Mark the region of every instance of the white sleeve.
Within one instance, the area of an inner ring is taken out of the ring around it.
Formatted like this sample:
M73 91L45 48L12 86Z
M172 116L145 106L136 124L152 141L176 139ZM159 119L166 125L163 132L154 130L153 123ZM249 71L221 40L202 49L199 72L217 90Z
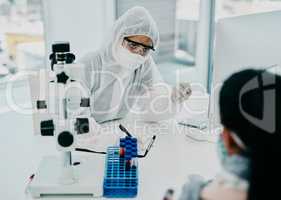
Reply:
M160 72L157 66L152 58L150 58L150 59L146 64L146 69L143 75L142 82L144 83L141 83L149 87L152 87L154 84L162 82L163 83L164 81Z
M92 112L92 107L93 93L99 85L99 71L101 67L101 63L99 54L97 53L99 52L90 52L77 61L82 64L83 64L83 69L85 72L85 78L84 83L85 81L85 86L87 89L89 93L91 107L90 112ZM83 110L83 111L78 114L80 115L88 115L89 112L84 109Z
M102 64L98 53L96 52L90 52L82 57L82 58L78 60L78 62L84 64L84 65L86 76L85 82L87 83L87 87L88 87L90 91L94 91L97 86L98 88L99 72Z
M143 83L146 87L144 95L140 96L137 102L137 106L140 108L137 114L139 119L143 121L148 121L152 122L169 119L175 116L181 108L181 105L173 102L171 98L172 91L172 87L163 81L163 79L156 65L152 60L150 67L148 71L143 78Z

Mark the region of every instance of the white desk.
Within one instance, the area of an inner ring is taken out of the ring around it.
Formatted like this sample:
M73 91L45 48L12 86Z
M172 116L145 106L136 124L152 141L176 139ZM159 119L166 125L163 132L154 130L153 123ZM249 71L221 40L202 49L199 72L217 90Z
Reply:
M171 187L176 189L178 193L188 174L196 173L202 175L207 178L213 177L218 169L218 163L216 155L215 145L208 143L199 143L189 140L181 134L176 134L176 130L173 134L164 133L158 136L155 144L147 158L139 160L140 179L139 196L135 199L161 199L166 189ZM30 174L34 173L42 156L50 154L56 154L56 151L52 144L52 138L37 138L32 135L31 120L30 116L14 116L14 123L10 120L13 115L9 113L5 117L7 122L4 126L4 130L9 130L1 133L1 141L7 141L1 143L1 188L4 189L1 194L6 200L21 199L30 199L24 195L24 189ZM97 168L102 169L104 164L104 156L91 154L90 156L96 159L99 167ZM100 176L103 176L103 170L100 170ZM15 123L21 121L21 124ZM157 128L154 123L154 128Z
M177 126L171 121L158 124L140 124L136 127L133 127L131 122L124 122L125 126L133 133L138 135L148 132L148 136L155 132L158 136L155 144L147 158L139 159L139 176L140 180L139 189L139 193L136 199L144 200L151 199L155 200L157 199L161 200L167 188L174 188L178 194L188 175L194 173L199 174L207 178L212 178L219 169L219 163L217 159L216 148L216 144L194 142L183 135L181 130L176 129ZM32 120L30 115L19 114L11 111L0 115L1 134L0 135L0 155L1 159L0 172L0 177L1 199L10 200L22 200L31 198L24 194L25 187L29 176L36 171L42 156L52 154L57 154L52 138L34 137L32 133ZM113 132L112 135L108 134L99 140L96 149L101 150L107 146L113 144L116 138L118 138L118 134L114 133L117 129L111 130L106 127L110 126L105 124L104 127L108 132ZM89 156L97 161L100 175L103 178L104 156L88 154L82 154ZM51 198L62 200L69 198ZM70 198L72 199L80 199L78 198Z

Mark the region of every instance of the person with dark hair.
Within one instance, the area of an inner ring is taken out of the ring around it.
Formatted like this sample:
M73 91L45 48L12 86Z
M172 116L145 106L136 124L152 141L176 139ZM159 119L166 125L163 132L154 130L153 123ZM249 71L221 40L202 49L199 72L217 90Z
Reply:
M280 199L279 186L281 165L280 161L281 149L281 76L262 70L247 69L236 73L229 77L224 83L221 89L219 98L220 116L223 129L221 136L218 142L218 149L223 169L213 181L205 182L200 176L192 176L183 188L180 200L263 200Z

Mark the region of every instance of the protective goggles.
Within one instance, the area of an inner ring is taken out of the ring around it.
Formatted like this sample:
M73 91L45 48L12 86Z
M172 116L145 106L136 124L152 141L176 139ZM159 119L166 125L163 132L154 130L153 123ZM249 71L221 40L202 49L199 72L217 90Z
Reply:
M126 41L127 48L132 51L137 53L140 48L142 51L142 53L139 53L143 56L146 56L149 52L151 50L155 51L154 47L152 46L145 45L138 42L133 41L126 37L125 36L124 41Z

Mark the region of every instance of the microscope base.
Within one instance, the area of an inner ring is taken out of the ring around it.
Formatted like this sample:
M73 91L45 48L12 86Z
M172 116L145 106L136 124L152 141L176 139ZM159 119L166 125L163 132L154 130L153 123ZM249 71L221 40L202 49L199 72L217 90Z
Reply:
M46 196L83 196L96 197L102 195L102 177L100 172L97 168L97 163L90 159L86 160L79 165L73 166L75 175L77 179L74 183L70 184L62 184L58 181L61 174L61 167L60 169L61 161L58 157L45 157L41 162L38 170L29 186L29 190L33 198L38 198Z

